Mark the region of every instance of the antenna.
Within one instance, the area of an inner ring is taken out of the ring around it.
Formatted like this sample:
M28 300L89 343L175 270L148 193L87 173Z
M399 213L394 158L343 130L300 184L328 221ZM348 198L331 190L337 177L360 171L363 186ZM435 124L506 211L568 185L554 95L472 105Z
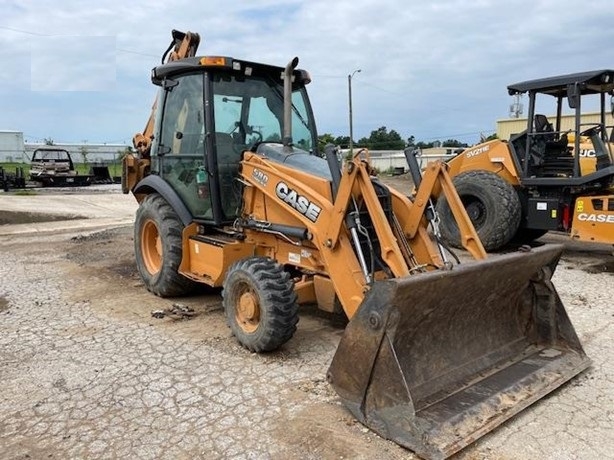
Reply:
M514 102L510 105L509 110L509 114L510 118L520 118L520 117L523 113L523 105L521 101L522 95L518 93L514 95Z

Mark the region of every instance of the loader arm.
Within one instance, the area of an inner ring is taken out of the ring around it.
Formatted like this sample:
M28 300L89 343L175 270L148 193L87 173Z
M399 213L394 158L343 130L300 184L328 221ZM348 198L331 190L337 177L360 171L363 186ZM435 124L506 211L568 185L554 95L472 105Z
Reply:
M259 213L258 208L267 209L267 214L272 213L272 207L259 205L259 201L251 196L255 193L262 193L275 203L280 201L279 191L276 187L281 183L288 190L316 205L319 211L315 221L300 212L295 212L294 216L308 232L312 244L318 249L322 265L302 267L313 271L321 271L329 277L347 317L351 319L357 312L366 294L377 279L403 278L421 272L444 268L436 246L427 230L429 222L423 218L424 209L418 209L418 213L410 211L415 207L407 198L401 200L395 191L390 191L394 218L386 214L376 192L372 179L372 171L368 162L356 157L346 164L340 176L336 192L332 199L319 193L305 182L296 180L292 176L292 171L255 153L245 152L242 164L242 180L249 185L244 212L248 218L264 219L264 214ZM385 269L373 269L360 263L360 252L366 250L352 240L351 228L356 204L369 216L373 229L369 237L377 240L377 254L370 254L365 257L371 260L378 257ZM402 228L408 226L407 215L419 220L411 236ZM292 224L288 217L280 215L270 223L276 226ZM288 201L280 203L281 209L285 209L290 198L285 197ZM265 182L257 180L263 174L268 178ZM400 225L396 229L394 223L397 214ZM423 189L432 187L427 180ZM467 216L466 227L472 227ZM282 256L276 255L277 260L283 260Z
M432 196L438 196L441 192L446 198L460 231L462 245L476 260L486 259L486 252L468 215L448 172L446 163L437 160L428 164L416 193L413 206L410 211L405 229L405 233L412 239L417 233L427 209Z
M437 249L427 230L429 222L424 216L428 211L427 204L439 187L454 205L454 215L462 231L465 247L475 259L485 259L486 253L467 214L446 170L445 164L440 162L429 165L414 202L395 196L395 192L391 190L392 199L398 201L398 206L394 206L393 223L389 221L379 200L372 181L372 170L368 162L361 159L358 153L345 167L337 188L330 220L324 231L323 241L327 250L332 252L331 259L340 244L340 236L346 234L348 229L348 215L355 203L363 203L372 222L379 245L379 256L384 264L390 271L388 277L397 278L407 277L418 271L425 271L444 268ZM355 306L344 300L342 293L338 293L347 315L351 319L356 312ZM343 284L340 274L344 271L341 269L328 271L336 287ZM369 289L369 276L365 272L365 285L362 290L366 293ZM395 221L398 215L399 225L395 232Z
M404 276L409 274L409 270L393 233L387 221L372 185L369 172L367 168L367 164L356 158L348 164L341 179L337 195L333 205L332 218L325 232L325 239L327 247L335 249L339 242L339 237L343 228L343 222L346 218L347 212L351 205L353 200L360 199L364 200L380 240L382 249L382 256L384 260L396 276Z

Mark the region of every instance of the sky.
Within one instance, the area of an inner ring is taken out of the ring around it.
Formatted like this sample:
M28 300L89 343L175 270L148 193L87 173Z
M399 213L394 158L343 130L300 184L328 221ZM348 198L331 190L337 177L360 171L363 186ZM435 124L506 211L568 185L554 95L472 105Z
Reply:
M313 79L308 88L320 135L349 136L348 75L352 76L353 131L356 140L383 126L398 132L404 139L412 135L419 141L455 139L472 144L495 131L497 119L507 118L512 98L507 94L506 85L531 79L576 72L614 67L614 11L610 0L595 0L586 4L568 0L432 0L419 2L415 0L208 0L202 1L120 0L77 1L3 0L0 28L0 130L22 131L26 140L34 142L49 138L59 142L120 143L131 144L132 136L143 129L158 89L150 83L150 72L170 43L172 29L196 32L202 35L198 55L219 55L283 66L296 55L300 60L299 67L309 71Z

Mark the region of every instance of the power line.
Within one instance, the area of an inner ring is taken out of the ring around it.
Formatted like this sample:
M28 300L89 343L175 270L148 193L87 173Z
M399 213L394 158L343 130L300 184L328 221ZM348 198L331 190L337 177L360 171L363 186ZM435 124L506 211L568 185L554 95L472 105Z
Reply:
M389 90L370 83L365 82L363 78L363 80L357 79L358 84L368 86L390 94L401 96L406 96L406 94Z
M14 28L5 26L0 26L0 29L8 30L19 33L42 37L61 37L63 36L66 37L70 35L54 34L45 34L24 30ZM117 51L132 54L145 56L150 57L158 58L160 56L122 48L115 48Z
M38 33L9 27L5 26L0 26L0 29L3 29L25 34L38 36L42 36L46 37L57 36L55 35L51 35Z
M116 48L116 51L133 54L145 56L150 57L158 58L161 56L157 55L150 54L121 48Z

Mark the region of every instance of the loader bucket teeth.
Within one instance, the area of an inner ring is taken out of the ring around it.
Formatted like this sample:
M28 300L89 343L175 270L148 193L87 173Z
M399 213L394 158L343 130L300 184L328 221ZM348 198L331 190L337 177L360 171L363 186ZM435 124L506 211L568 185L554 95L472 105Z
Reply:
M562 245L548 245L525 253L518 252L458 266L450 271L435 271L415 276L376 282L346 329L328 372L328 379L348 408L359 421L380 435L412 450L424 458L447 458L573 377L590 365L559 297L551 282L551 277L562 251Z

